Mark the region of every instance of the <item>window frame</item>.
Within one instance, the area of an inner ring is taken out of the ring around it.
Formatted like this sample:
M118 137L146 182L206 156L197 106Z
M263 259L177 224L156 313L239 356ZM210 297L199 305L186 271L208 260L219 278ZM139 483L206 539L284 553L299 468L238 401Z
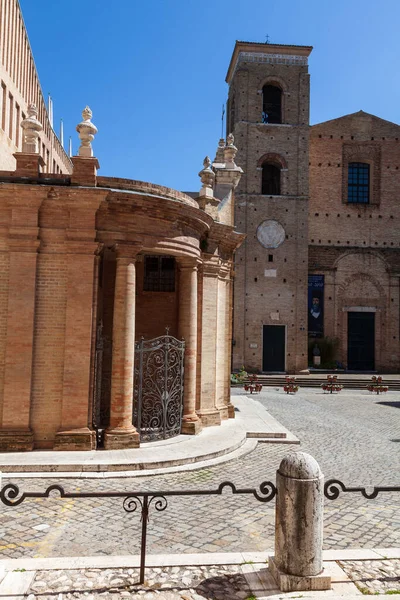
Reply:
M276 125L283 124L284 120L283 119L283 90L281 86L274 82L266 82L263 86L261 95L262 99L261 114L261 123L271 125ZM265 119L265 115L269 113L265 109L266 105L271 103L267 103L265 97L265 91L264 93L265 88L273 88L279 91L280 95L279 111L280 115L279 116L279 120L270 121Z
M150 254L148 255L144 255L143 262L144 263L143 270L143 292L158 293L175 293L176 289L176 260L174 256L161 254L157 255ZM167 260L173 260L173 269L162 269L163 262ZM148 265L149 260L157 261L157 269L150 271ZM150 273L157 274L151 277Z
M261 166L261 195L270 196L278 196L282 195L282 166L270 161L265 161ZM266 192L264 190L264 167L271 167L277 170L279 174L279 186L278 193Z
M342 193L342 203L347 206L361 209L361 207L376 206L380 205L381 175L382 175L381 160L381 144L372 141L370 142L347 142L343 143L342 152ZM348 170L349 163L364 163L369 164L370 168L369 177L369 203L348 202Z
M361 204L366 205L370 204L371 190L371 166L369 162L353 161L349 161L347 165L347 204Z

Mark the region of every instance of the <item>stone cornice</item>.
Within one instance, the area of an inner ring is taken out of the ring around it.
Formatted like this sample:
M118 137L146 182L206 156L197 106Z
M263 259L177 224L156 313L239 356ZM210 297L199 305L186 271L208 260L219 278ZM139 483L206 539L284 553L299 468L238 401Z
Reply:
M226 82L230 84L236 69L241 60L252 62L265 62L275 64L290 64L302 66L306 66L308 63L307 59L313 48L312 46L304 46L288 45L272 44L248 42L236 41L235 47L231 58L226 77Z
M116 230L116 224L119 219L118 228L121 232L130 232L134 235L140 234L135 227L136 222L141 215L152 220L159 219L160 223L167 221L186 226L201 235L210 229L214 222L211 216L199 209L198 204L194 206L185 204L166 198L159 198L142 194L134 195L122 193L109 193L105 202L100 208L98 222L98 228L99 232L107 229L112 216L112 229Z
M111 193L125 192L128 194L136 193L141 195L150 196L178 201L189 206L197 207L198 205L194 199L182 192L163 186L151 183L127 179L107 177L97 177L97 186L101 188L106 188Z

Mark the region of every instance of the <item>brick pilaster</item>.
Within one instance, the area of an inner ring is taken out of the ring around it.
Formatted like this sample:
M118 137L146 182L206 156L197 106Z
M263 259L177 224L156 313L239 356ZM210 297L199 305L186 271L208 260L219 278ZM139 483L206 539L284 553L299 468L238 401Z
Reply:
M216 383L216 358L217 314L218 290L218 275L220 267L220 262L217 256L211 256L204 260L201 268L202 280L202 308L201 331L201 374L200 407L198 413L204 426L219 425L221 420L219 411L216 407L215 401Z
M34 240L9 239L10 252L9 256L10 264L7 324L7 333L3 408L0 435L0 451L20 451L33 449L33 434L30 427L33 334L35 302L35 289L37 254L38 242Z
M179 336L185 340L184 389L184 405L182 429L182 433L191 434L195 434L199 432L201 428L201 422L196 413L196 381L197 359L197 305L198 301L197 290L198 264L196 259L178 259L179 273Z
M228 325L229 311L229 284L230 268L226 263L222 263L218 276L218 291L217 314L216 352L216 390L215 392L216 406L220 412L222 420L228 418L228 407L225 396L226 390L226 363L229 354L228 345L229 323Z
M89 414L90 364L92 333L92 318L95 252L98 245L92 242L68 242L66 251L67 255L67 299L65 323L65 337L63 390L60 428L56 435L54 449L61 450L90 450L95 448L95 432L89 429Z

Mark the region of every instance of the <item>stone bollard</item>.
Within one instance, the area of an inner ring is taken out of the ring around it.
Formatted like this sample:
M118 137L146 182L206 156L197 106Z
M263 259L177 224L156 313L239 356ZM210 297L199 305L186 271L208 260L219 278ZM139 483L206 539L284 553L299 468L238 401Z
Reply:
M323 493L324 477L316 460L311 456L303 452L293 452L285 457L281 462L276 479L277 494L276 505L275 532L275 556L269 559L269 568L281 591L326 590L331 588L331 578L323 572L322 554L323 532Z

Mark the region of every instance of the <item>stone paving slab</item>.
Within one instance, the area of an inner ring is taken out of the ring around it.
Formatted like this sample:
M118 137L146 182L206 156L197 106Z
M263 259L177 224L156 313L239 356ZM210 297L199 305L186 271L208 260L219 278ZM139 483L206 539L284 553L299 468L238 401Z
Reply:
M249 438L256 438L266 442L300 443L298 439L275 418L271 416L265 408L253 398L241 395L231 397L235 408L235 419L224 420L221 425L205 428L196 436L182 435L166 440L144 444L138 449L125 450L77 452L55 451L35 451L27 453L0 453L0 471L13 474L45 472L79 472L83 473L98 472L103 473L108 472L123 471L125 476L129 476L129 471L138 472L142 475L146 470L164 472L166 468L185 466L199 467L199 463L223 457L228 460L246 453L255 447L250 444L239 454L232 454L244 446Z
M96 557L91 557L92 564L77 564L77 558L51 560L53 568L58 563L58 569L43 567L41 560L25 560L26 569L20 566L21 561L4 561L0 567L6 566L5 576L0 579L0 599L16 599L65 600L75 598L89 600L134 598L146 600L234 600L288 598L308 598L332 600L339 598L355 598L365 593L380 594L400 590L400 559L346 561L342 560L324 562L324 570L332 579L332 589L324 592L281 593L268 569L267 558L253 554L254 560L243 561L242 553L215 555L202 555L203 561L198 562L201 555L147 557L150 566L146 569L144 585L139 583L138 557L130 557L130 564L125 562L128 557L115 557L101 568ZM358 556L358 550L353 550L354 555Z

